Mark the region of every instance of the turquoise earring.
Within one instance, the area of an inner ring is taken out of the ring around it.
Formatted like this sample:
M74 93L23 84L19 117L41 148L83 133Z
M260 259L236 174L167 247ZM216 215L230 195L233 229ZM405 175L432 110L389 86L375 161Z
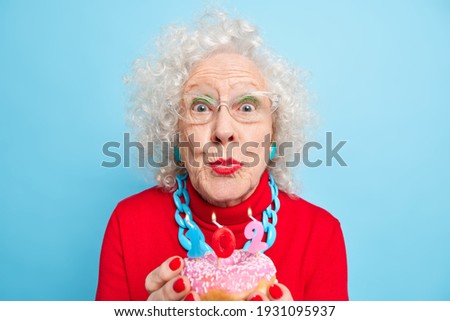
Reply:
M178 146L175 146L174 149L174 161L176 164L177 165L181 167L183 166L183 162L181 160L180 151Z
M270 149L270 154L269 159L271 162L274 158L276 153L276 143L274 142L272 142Z

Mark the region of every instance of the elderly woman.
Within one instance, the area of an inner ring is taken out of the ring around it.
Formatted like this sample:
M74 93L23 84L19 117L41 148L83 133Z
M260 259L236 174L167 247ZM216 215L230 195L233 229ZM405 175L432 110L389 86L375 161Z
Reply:
M305 104L305 90L300 84L296 70L264 48L255 27L245 21L232 19L222 12L213 12L201 17L194 32L184 27L172 27L158 41L159 59L138 60L132 80L136 87L131 114L142 144L148 147L148 156L169 161L156 168L156 179L159 185L121 201L113 212L105 233L101 254L99 280L96 299L104 300L198 300L200 295L192 289L188 278L181 274L191 244L186 229L186 220L199 231L206 252L217 227L210 217L215 212L218 222L231 230L236 237L236 249L242 249L247 241L243 229L249 221L248 209L252 210L254 219L265 222L263 239L269 246L264 253L275 263L277 282L265 292L256 291L248 295L247 300L347 300L347 270L344 240L338 220L324 210L295 195L292 175L288 163L289 158L303 145L303 131L308 114Z

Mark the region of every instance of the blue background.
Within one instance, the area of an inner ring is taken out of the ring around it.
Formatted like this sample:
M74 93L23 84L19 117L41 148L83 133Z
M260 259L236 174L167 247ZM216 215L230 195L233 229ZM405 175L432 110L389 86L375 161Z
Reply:
M450 300L450 253L449 159L450 7L446 1L280 1L222 1L221 5L258 25L268 45L310 74L308 86L313 96L312 106L320 116L320 124L312 138L325 143L325 132L332 131L334 141L347 140L340 154L349 165L311 168L300 167L297 172L304 198L329 210L341 221L347 243L350 297L354 300ZM118 201L153 184L144 180L142 171L120 167L109 169L101 166L102 160L111 160L102 155L102 145L108 141L122 141L125 130L124 117L128 94L122 78L130 71L133 60L149 51L162 26L175 22L190 22L204 7L203 1L114 1L23 1L1 0L0 5L0 151L0 300L90 300L94 298L97 280L99 252L105 226L113 209ZM318 151L314 157L325 156Z

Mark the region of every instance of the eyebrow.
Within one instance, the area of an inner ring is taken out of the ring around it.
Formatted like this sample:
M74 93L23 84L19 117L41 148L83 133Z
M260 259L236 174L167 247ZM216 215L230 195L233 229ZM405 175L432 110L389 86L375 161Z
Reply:
M211 103L211 100L215 100L213 98L208 95L202 95L202 96L194 98L192 102L194 103L195 102L200 102ZM208 97L209 99L209 100L207 99Z
M246 95L242 97L240 97L238 102L241 103L245 101L250 101L256 104L257 102L258 104L258 100L255 97L247 95Z

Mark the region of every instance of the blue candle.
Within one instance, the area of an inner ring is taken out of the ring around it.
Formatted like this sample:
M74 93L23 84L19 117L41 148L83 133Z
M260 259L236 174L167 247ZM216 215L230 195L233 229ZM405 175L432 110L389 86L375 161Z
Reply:
M190 258L196 258L203 257L205 253L209 251L208 247L207 246L203 239L203 235L199 228L190 223L189 218L190 217L186 216L186 222L188 223L189 227L187 232L186 233L186 237L190 240L191 246L191 247L186 255Z

